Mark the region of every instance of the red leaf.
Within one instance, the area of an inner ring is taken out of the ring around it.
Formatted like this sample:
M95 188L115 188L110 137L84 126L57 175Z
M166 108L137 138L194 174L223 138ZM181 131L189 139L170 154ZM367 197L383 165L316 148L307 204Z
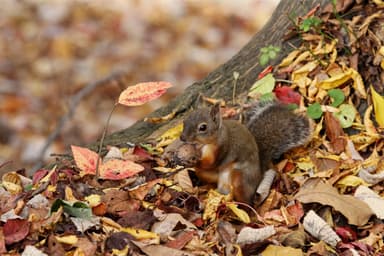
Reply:
M144 170L144 167L131 161L127 160L111 159L101 165L100 172L100 177L104 179L117 180L118 180L130 177Z
M300 105L301 95L293 90L293 89L287 86L280 86L282 87L277 87L274 91L275 94L278 99L282 102L286 104L290 104L294 103L295 104Z
M298 223L303 216L304 216L304 212L303 207L301 203L297 201L294 205L291 205L287 207L287 209L288 213L292 216L294 216Z
M10 219L4 224L3 231L5 238L5 242L6 244L10 244L21 241L22 240L27 236L29 232L30 224L27 220L15 219Z
M41 169L37 171L36 171L33 176L33 184L37 184L41 179L47 175L49 171L45 169Z
M268 66L264 69L264 70L260 72L257 79L258 79L258 80L262 78L268 74L272 72L273 68L274 67L270 65Z
M335 232L342 238L343 242L355 241L357 239L357 235L355 231L351 228L347 226L343 226L345 227L336 227Z
M3 231L0 227L0 253L1 255L6 253L7 251L5 244L5 238L3 232Z
M165 90L172 86L170 83L161 81L159 82L152 82L140 83L129 87L122 92L119 97L118 102L123 105L130 106L138 106L155 99L159 97L167 91Z
M74 159L78 168L82 170L85 174L95 174L96 172L96 168L98 156L98 154L86 148L75 146L72 145L71 148Z

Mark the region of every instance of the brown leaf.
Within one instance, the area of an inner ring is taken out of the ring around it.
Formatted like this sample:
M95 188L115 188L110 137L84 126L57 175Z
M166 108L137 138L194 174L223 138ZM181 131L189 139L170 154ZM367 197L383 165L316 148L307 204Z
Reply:
M358 226L366 224L373 213L367 204L360 200L359 200L352 196L348 195L340 195L337 190L337 189L328 184L322 182L321 179L308 179L294 198L298 200L303 203L319 203L325 205L329 205L342 214L348 219L349 224L358 225Z
M172 240L169 240L165 245L165 246L176 249L181 249L190 241L191 241L196 232L195 230L192 230L188 231L183 231L177 235L176 239Z
M107 191L105 195L102 196L102 202L106 203L107 207L107 212L111 214L122 215L128 212L134 211L138 209L140 205L140 203L136 200L131 199L128 194L128 192L114 189Z
M332 148L336 154L340 154L340 153L344 152L347 141L346 141L344 132L341 126L339 121L329 112L325 112L325 122L326 134L331 143L332 147Z

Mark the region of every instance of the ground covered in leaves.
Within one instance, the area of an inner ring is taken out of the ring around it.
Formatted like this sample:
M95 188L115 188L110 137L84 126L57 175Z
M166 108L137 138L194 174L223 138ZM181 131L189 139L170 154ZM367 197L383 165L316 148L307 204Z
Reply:
M381 95L384 91L384 18L382 2L338 1L322 10L314 9L304 17L297 18L287 36L301 36L302 46L293 50L278 66L267 68L249 92L249 101L261 98L275 97L300 111L306 112L313 120L314 132L310 143L287 153L274 167L278 174L265 201L255 209L250 206L232 201L230 195L224 196L198 182L192 170L182 167L170 168L165 166L161 156L164 149L180 132L181 126L169 131L152 144L133 145L126 148L109 148L108 154L99 160L97 153L77 146L71 146L75 161L62 161L50 169L41 169L30 179L15 171L4 175L0 189L0 253L12 255L138 255L251 255L259 253L263 255L383 255L384 214L383 157L384 99ZM236 113L240 106L225 106L223 113ZM272 47L262 52L272 58L277 49ZM95 171L103 179L95 180ZM128 102L124 95L122 102Z

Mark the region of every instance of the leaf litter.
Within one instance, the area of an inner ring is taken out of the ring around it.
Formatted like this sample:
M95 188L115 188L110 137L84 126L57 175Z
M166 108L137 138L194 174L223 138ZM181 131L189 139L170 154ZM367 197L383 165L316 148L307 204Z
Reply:
M312 141L305 146L289 151L275 166L277 173L273 175L270 188L263 203L255 207L231 201L231 195L221 195L210 187L199 183L193 172L194 161L188 158L196 153L190 147L179 151L182 145L164 148L179 137L180 127L168 131L154 143L124 148L112 148L105 158L99 159L98 153L72 145L74 162L63 161L53 168L39 170L31 180L17 171L3 176L0 191L0 253L12 255L165 255L250 255L258 253L265 255L287 254L292 255L377 255L384 253L382 237L384 233L382 210L384 206L383 195L384 150L383 135L384 53L383 6L380 1L369 2L337 1L336 5L331 4L320 13L316 10L298 19L289 34L301 37L301 46L295 49L274 69L268 68L269 74L264 74L249 95L253 100L271 92L282 101L296 106L297 111L306 111L313 119L314 131ZM119 99L120 103L130 105L162 95L165 91L148 86L149 91L131 92ZM164 157L178 161L171 162L174 167L165 167ZM98 160L101 170L99 179L94 179ZM226 113L238 113L236 107L226 107Z

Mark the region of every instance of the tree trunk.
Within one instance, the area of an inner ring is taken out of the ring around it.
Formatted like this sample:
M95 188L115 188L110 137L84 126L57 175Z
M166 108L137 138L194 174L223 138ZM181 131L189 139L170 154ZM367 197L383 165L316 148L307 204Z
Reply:
M264 27L234 56L228 61L210 73L207 77L200 81L196 82L188 87L185 92L169 102L167 106L162 107L151 113L148 117L159 117L164 116L172 112L177 113L171 121L180 120L183 115L189 111L194 104L199 94L209 97L213 97L218 99L231 100L234 92L236 97L247 91L256 80L258 75L265 67L260 66L259 61L259 50L263 47L271 45L280 47L281 50L276 58L268 64L273 65L278 63L292 50L292 46L296 45L300 42L300 38L294 38L284 42L284 36L293 24L292 20L304 15L313 8L318 5L322 8L327 4L331 2L330 0L281 0L271 17ZM169 127L168 123L154 124L147 122L144 119L137 122L129 128L116 132L107 136L103 145L119 145L129 142L137 143L145 141L151 134L166 125ZM235 85L234 71L239 74ZM97 142L90 147L97 148Z

